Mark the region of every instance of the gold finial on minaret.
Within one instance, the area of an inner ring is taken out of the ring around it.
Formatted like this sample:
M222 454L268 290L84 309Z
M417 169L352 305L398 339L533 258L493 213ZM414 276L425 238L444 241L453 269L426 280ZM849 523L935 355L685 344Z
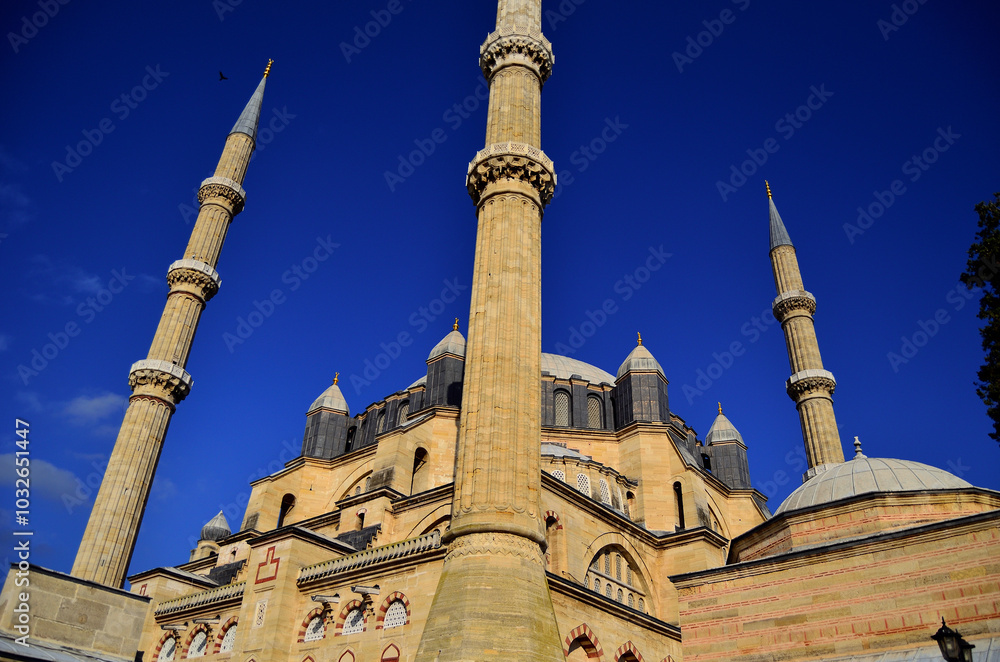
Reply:
M718 411L719 415L722 415L723 413L723 408L722 410L721 402L719 402L718 405Z
M459 330L459 318L456 317L455 320L453 327L454 332Z
M765 180L765 183L767 191L767 195L770 200L772 197L771 190L769 184L767 180Z
M268 77L273 63L273 59L269 59L263 75L265 79L266 78Z
M333 382L334 385L337 385L339 381L339 372L336 372L335 375Z
M642 345L642 341L641 332L638 332L638 345L640 346Z

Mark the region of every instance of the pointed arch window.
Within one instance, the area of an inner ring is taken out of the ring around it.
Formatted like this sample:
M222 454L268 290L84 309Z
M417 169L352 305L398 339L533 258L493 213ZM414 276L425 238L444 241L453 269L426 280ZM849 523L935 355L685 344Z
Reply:
M157 657L157 662L173 662L176 654L177 641L175 637L168 637L163 643Z
M208 641L208 637L206 632L203 630L196 633L193 638L189 647L187 657L192 658L201 657L205 655Z
M394 600L387 609L383 623L383 629L386 630L393 628L400 627L406 624L407 618L406 606L402 600Z
M321 615L317 615L310 620L307 626L303 641L308 642L322 640L325 635L325 621Z
M602 478L599 483L600 487L601 499L602 502L607 505L611 505L611 496L608 484L606 480Z
M589 477L585 474L581 473L577 475L577 487L579 491L589 497L591 493L590 486L590 482Z
M597 429L603 428L603 415L602 417L603 404L602 399L596 395L589 395L587 400L588 422L588 428Z
M296 500L294 495L289 493L284 495L281 502L279 510L279 516L276 528L281 528L284 524L288 513L294 508Z
M570 395L567 391L559 390L555 392L554 410L555 412L555 426L569 427L572 423L571 416Z
M405 400L400 404L397 416L397 426L401 426L405 423L409 413L409 409L410 405L409 400Z
M353 608L346 616L342 630L342 635L349 635L359 633L364 631L364 611L360 608Z
M222 639L219 651L221 653L230 652L233 650L238 627L235 623L227 629Z
M385 424L386 412L383 410L378 413L376 428L376 434L381 434L385 429Z
M584 586L598 594L634 609L638 600L640 605L639 610L643 611L643 598L649 594L650 589L638 568L633 562L625 549L615 544L600 550L593 558L583 582Z

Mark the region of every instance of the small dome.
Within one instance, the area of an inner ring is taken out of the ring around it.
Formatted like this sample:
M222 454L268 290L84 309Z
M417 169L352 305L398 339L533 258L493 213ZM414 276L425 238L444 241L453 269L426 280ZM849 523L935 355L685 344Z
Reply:
M333 384L324 391L312 404L307 411L307 415L321 408L344 413L346 415L350 415L349 408L343 395L337 384L338 379L335 379Z
M790 494L776 511L775 515L816 505L832 502L866 493L877 493L972 488L970 484L948 472L917 462L893 459L870 458L859 455L853 459L835 466L809 480Z
M437 358L445 354L450 354L464 358L466 351L466 338L456 329L445 336L431 351L427 359L429 361Z
M222 511L221 511L201 529L200 539L203 540L217 541L231 535L231 531L228 523Z
M720 407L719 413L708 432L705 438L706 445L716 444L726 442L738 442L745 445L741 435L732 423L722 412Z
M657 372L664 376L663 369L657 361L645 346L639 344L632 351L621 365L617 373L617 379L621 379L626 374L630 372Z

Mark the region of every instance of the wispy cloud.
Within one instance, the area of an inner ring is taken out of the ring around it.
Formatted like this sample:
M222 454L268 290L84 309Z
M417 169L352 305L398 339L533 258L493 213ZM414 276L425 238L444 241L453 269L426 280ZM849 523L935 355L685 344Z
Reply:
M169 478L161 475L155 477L151 490L151 496L154 500L161 501L168 501L174 498L178 493L177 487Z
M99 276L72 265L56 264L47 255L39 254L29 258L29 266L26 272L27 279L33 284L35 289L27 295L33 300L42 303L59 302L68 305L75 304L78 295L96 295L102 288L102 281Z
M39 396L38 393L30 391L18 391L15 395L15 399L18 404L25 407L31 413L41 413L44 409Z
M41 496L58 502L65 494L72 494L76 492L78 480L75 474L68 470L60 468L44 460L32 457L30 462L32 494ZM6 486L12 486L16 477L15 468L15 455L11 453L0 455L0 484Z
M63 407L61 412L72 424L83 427L95 425L110 417L123 414L127 400L123 395L107 392L94 396L79 396L73 399Z

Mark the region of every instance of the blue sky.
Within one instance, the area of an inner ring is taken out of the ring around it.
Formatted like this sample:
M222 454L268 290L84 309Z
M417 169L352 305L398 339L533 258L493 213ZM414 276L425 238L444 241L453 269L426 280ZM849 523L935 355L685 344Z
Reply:
M272 57L258 149L246 179L247 207L232 225L218 268L224 284L202 318L188 367L196 383L171 423L131 570L184 563L201 526L222 508L238 527L251 479L277 470L300 447L306 409L337 372L354 412L419 378L427 352L468 311L475 232L475 210L463 187L468 162L484 142L486 112L477 49L495 21L495 2L419 1L273 4L230 0L154 3L13 0L3 8L0 83L7 92L0 155L0 257L5 317L0 323L0 419L31 421L35 563L68 572L125 407L129 365L145 357L164 302L166 267L181 256L192 226L195 189L212 172L227 134ZM798 253L807 289L818 297L817 330L825 364L839 379L835 407L846 451L857 434L868 456L913 459L954 472L977 486L1000 490L1000 453L973 384L981 359L976 298L966 299L958 283L978 221L972 207L998 190L1000 82L996 3L927 1L811 3L753 0L621 4L607 0L546 0L544 28L556 51L555 72L542 93L542 147L558 166L562 185L543 222L543 351L566 353L614 373L641 333L670 380L671 408L704 436L720 401L749 446L752 482L777 505L799 483L801 443L797 414L783 389L789 370L780 328L763 318L775 294L768 259L767 177ZM1 536L12 527L12 433L0 454L8 497L0 496ZM277 289L282 302L239 344L228 338ZM389 360L378 357L402 335L411 342ZM329 260L310 262L319 244L336 244Z

